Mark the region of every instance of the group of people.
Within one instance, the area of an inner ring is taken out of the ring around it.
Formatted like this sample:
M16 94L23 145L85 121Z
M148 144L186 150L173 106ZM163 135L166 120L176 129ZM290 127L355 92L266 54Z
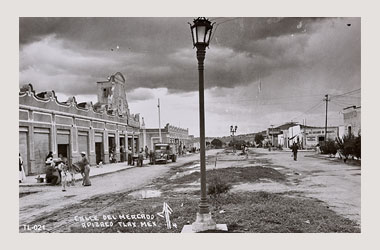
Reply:
M66 186L75 185L75 171L72 166L69 165L66 157L61 156L60 154L58 158L53 158L53 155L50 151L45 160L46 168L46 183L50 183L52 185L57 185L61 184L62 186L62 191L66 191Z
M187 154L186 153L186 146L184 145L179 145L178 148L178 154L181 155Z
M84 186L91 186L91 182L89 178L90 168L89 162L86 156L86 152L81 152L81 160L77 162L72 164L68 164L67 158L61 155L57 158L53 159L53 153L50 151L46 158L45 165L46 163L46 183L50 183L52 185L57 185L62 184L62 191L66 191L66 187L71 185L74 186L75 184L75 176L76 172L81 173L83 179L82 184Z

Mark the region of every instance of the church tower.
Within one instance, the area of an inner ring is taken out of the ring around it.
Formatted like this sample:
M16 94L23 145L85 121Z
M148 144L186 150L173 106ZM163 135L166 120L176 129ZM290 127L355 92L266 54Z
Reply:
M97 82L97 87L98 103L97 105L106 109L108 113L121 116L129 116L130 113L126 96L126 87L125 78L119 71L115 74L110 76L107 81L103 81Z

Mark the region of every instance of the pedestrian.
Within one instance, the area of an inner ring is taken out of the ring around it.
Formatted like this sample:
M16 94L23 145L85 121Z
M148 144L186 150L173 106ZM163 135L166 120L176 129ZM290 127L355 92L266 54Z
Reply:
M128 148L128 165L132 165L132 153L130 145Z
M138 167L142 167L143 166L144 152L142 147L138 155L138 160L137 165Z
M71 183L71 176L69 172L68 166L63 162L61 162L58 166L58 168L61 172L61 177L62 191L65 192L66 190L66 184L67 186L70 181Z
M317 144L316 147L316 153L319 154L321 153L320 146L320 144Z
M19 183L25 182L24 181L26 178L23 164L23 160L19 152Z
M153 160L154 155L153 150L150 150L149 153L149 157L150 163L148 164L152 164L150 165L154 164L154 158Z
M46 162L49 158L53 159L53 153L50 151L46 157L45 160Z
M88 159L86 158L86 154L85 152L81 152L81 157L82 157L80 161L76 163L79 166L81 174L83 179L82 184L84 186L91 186L91 183L89 178L90 168Z
M294 143L292 147L292 149L294 161L297 161L297 157L298 147L297 143Z
M109 154L110 163L114 163L114 155L112 147L111 149L110 147Z
M120 161L123 162L125 161L124 154L124 150L125 152L124 147L122 144L120 147Z
M148 159L149 155L149 150L147 146L145 146L145 158Z

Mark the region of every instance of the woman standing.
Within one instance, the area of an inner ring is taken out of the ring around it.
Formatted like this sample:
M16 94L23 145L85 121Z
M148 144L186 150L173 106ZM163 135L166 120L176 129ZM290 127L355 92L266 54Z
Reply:
M86 158L86 154L85 152L81 152L82 159L76 164L79 166L83 179L82 185L85 186L91 186L91 183L89 178L90 168L88 159Z
M19 152L19 183L22 183L26 178L24 169L23 164L23 160Z

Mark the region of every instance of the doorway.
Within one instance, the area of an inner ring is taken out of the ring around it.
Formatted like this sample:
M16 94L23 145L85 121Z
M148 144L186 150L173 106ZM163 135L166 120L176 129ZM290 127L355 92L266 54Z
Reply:
M112 163L116 162L115 155L116 144L115 143L115 138L109 136L108 139L108 145L109 155L110 163Z
M125 139L124 137L120 137L119 143L120 147L120 161L123 162L126 160L125 154L126 150L125 145Z
M102 142L96 142L95 145L96 162L96 164L100 164L98 163L103 162L102 148L103 148Z
M68 164L71 164L69 155L70 153L70 145L68 144L58 144L58 156L59 156L63 157L60 159L64 160L66 158Z

